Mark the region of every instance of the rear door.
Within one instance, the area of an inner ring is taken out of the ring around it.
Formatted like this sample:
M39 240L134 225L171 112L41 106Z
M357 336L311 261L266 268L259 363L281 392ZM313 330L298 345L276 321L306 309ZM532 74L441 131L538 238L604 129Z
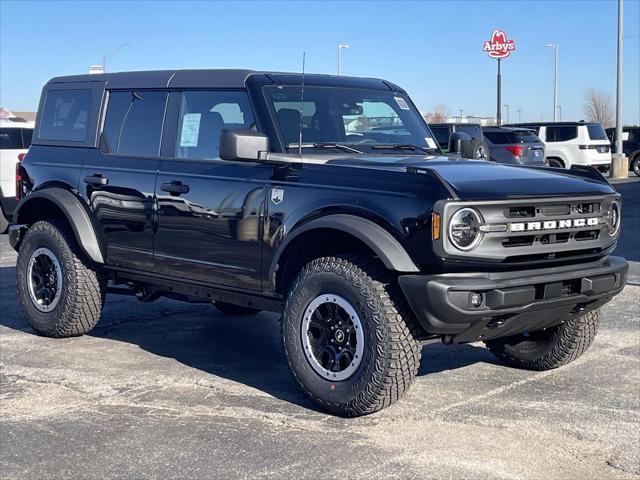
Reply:
M149 270L154 267L153 256L154 199L155 182L160 162L160 146L168 93L160 90L114 90L108 92L106 111L101 132L99 149L92 149L81 173L82 194L87 200L100 224L107 247L107 264L125 268Z
M163 148L163 157L157 182L158 221L155 239L155 264L160 273L208 283L245 289L260 290L260 258L261 216L264 205L265 193L273 168L260 163L223 161L219 159L218 148L220 133L223 128L251 128L255 122L247 94L244 90L195 90L171 93L166 136L171 138Z

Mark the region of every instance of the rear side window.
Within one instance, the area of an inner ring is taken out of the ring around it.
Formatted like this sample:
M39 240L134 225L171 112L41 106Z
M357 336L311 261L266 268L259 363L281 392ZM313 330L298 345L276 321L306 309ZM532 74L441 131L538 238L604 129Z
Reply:
M40 116L38 138L44 140L79 142L84 142L87 137L87 127L93 94L91 89L70 89L68 90L49 90Z
M22 129L23 149L27 149L30 147L32 140L33 129Z
M577 138L577 126L547 126L546 131L546 142L559 142L568 141Z
M430 128L432 131L438 144L443 147L447 148L449 141L449 135L447 127L439 127L431 126Z
M596 124L594 125L587 125L588 135L589 133L589 138L592 140L607 140L607 136L605 131L601 125L600 124Z
M242 91L187 91L182 93L175 156L179 158L200 159L219 159L219 141L221 130L225 128L249 128L254 124L254 119L246 92Z
M23 143L20 128L0 128L0 149L4 150L13 149L23 149Z
M481 139L483 135L481 128L481 127L477 126L465 125L463 126L459 126L458 125L457 130L468 134L473 139Z
M167 97L167 93L159 91L118 91L109 93L107 109L101 140L101 147L102 151L124 155L139 156L159 156L162 128Z
M506 144L529 143L539 142L538 137L533 132L527 131L485 131L484 136L494 144Z

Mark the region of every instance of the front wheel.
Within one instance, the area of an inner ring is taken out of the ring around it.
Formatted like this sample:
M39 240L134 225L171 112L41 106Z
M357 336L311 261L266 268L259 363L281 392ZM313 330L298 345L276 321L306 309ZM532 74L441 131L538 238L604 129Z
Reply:
M631 162L631 168L633 171L635 175L640 177L640 154L635 156Z
M105 296L106 277L99 267L93 264L80 249L70 228L62 221L39 221L29 228L20 247L16 267L16 280L18 297L23 311L29 324L39 334L51 337L66 337L79 335L89 332L96 324L100 317Z
M584 315L543 330L500 339L487 341L486 345L494 355L509 365L524 369L541 371L553 369L567 364L579 358L589 347L596 335L599 324L599 312L595 310Z
M419 329L393 276L378 262L360 257L345 256L320 258L309 263L298 276L287 297L282 324L283 343L290 369L301 388L310 398L325 410L338 415L352 417L375 412L397 401L409 386L417 373L422 352L418 341Z

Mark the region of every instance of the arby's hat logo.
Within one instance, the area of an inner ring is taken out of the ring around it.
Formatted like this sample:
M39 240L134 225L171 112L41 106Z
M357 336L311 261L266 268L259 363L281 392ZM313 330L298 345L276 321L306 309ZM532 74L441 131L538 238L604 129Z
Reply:
M516 48L515 43L512 39L507 39L507 36L505 32L499 29L495 29L490 40L484 42L483 51L487 53L489 57L498 59L507 58Z

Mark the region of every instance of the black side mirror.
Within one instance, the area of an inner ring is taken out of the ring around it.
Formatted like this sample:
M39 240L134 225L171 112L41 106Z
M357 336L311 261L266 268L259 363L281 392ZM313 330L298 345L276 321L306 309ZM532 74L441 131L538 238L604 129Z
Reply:
M255 162L261 160L269 150L269 140L267 136L259 132L249 129L221 129L219 145L219 155L222 160L235 161L250 161Z
M470 147L471 141L471 136L464 132L455 132L450 136L449 143L449 153L457 153L463 156L464 152L467 152Z

